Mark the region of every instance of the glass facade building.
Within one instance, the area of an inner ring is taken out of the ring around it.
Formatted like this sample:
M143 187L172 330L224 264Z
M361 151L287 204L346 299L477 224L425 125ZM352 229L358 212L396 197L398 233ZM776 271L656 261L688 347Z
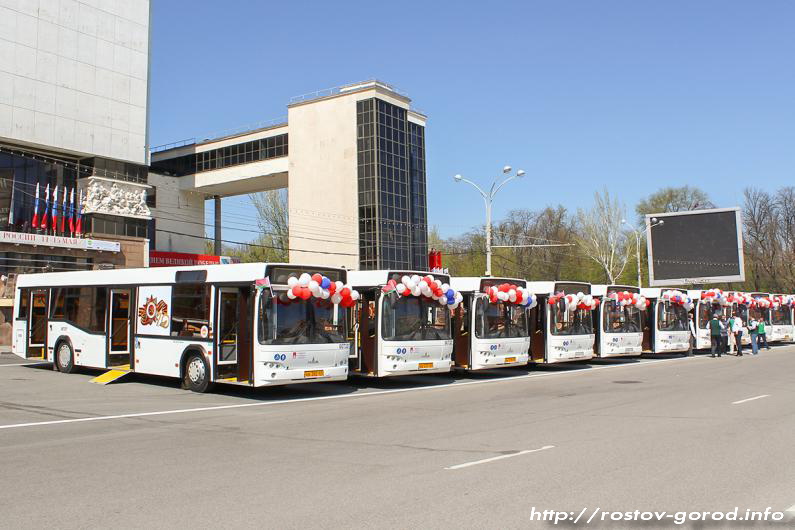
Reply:
M407 110L377 98L357 101L357 167L358 171L360 268L364 270L381 269L427 269L427 223L425 185L424 127L408 121Z

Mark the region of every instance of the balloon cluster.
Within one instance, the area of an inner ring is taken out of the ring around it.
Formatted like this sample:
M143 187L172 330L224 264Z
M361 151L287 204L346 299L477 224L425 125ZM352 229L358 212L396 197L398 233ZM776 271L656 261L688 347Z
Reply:
M757 307L765 309L770 308L773 304L772 300L768 297L755 297L752 303L752 307Z
M666 290L661 293L661 299L669 302L674 304L683 306L688 311L692 309L694 305L692 299L684 293L680 291L676 290Z
M609 298L613 300L622 307L633 306L640 310L644 310L651 302L638 293L634 292L622 291L624 292L614 292L610 293Z
M793 308L791 307L795 307L795 295L783 295L779 297L781 305L787 306Z
M729 303L736 303L740 305L749 305L751 301L750 296L740 293L734 292L736 293L730 293L726 298Z
M505 283L498 285L492 285L483 291L489 296L489 301L494 304L499 301L512 303L532 308L537 305L537 297L530 293L526 288L512 284Z
M566 310L573 313L576 309L591 310L595 309L599 304L599 299L589 294L585 294L581 292L574 294L566 294L563 292L559 292L549 297L548 302L549 305L555 305L561 300L565 300Z
M386 293L394 291L403 296L423 296L438 302L441 305L447 305L451 310L455 310L463 300L463 296L457 291L451 288L448 284L436 279L431 275L427 275L423 277L416 275L409 276L403 275L399 283L391 278L382 289Z
M304 273L297 278L294 276L289 277L287 281L288 289L286 293L287 298L291 300L299 299L303 300L307 300L311 297L323 299L329 299L334 304L338 304L346 308L352 307L359 298L359 293L348 285L344 284L340 281L333 282L328 278L318 273L311 275Z
M725 306L731 303L732 301L724 295L723 291L717 288L713 288L702 292L701 297L702 300L711 302L711 303L720 305Z

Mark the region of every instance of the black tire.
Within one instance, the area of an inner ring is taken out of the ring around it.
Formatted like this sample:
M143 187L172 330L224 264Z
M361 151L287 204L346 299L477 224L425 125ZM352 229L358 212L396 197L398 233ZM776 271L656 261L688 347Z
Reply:
M189 352L187 356L184 367L182 381L182 388L200 393L207 392L210 388L210 374L209 369L203 355L197 352Z
M75 371L74 358L74 353L72 348L68 341L64 340L57 344L55 352L54 364L61 373L71 373Z

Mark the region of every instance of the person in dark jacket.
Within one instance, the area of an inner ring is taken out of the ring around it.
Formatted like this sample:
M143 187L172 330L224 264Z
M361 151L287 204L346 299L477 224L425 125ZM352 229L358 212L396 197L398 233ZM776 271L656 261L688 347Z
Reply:
M716 352L718 357L720 357L722 353L721 324L717 314L713 314L709 324L711 341L711 357L716 357Z

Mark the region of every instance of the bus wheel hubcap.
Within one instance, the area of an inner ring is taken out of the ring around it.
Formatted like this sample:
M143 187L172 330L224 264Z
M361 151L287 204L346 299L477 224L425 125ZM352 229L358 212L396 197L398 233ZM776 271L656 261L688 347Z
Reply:
M69 350L68 346L64 344L60 346L59 351L58 358L58 362L61 367L67 367L69 363Z
M197 382L204 378L204 366L201 360L194 358L190 363L188 367L188 376L192 382Z

